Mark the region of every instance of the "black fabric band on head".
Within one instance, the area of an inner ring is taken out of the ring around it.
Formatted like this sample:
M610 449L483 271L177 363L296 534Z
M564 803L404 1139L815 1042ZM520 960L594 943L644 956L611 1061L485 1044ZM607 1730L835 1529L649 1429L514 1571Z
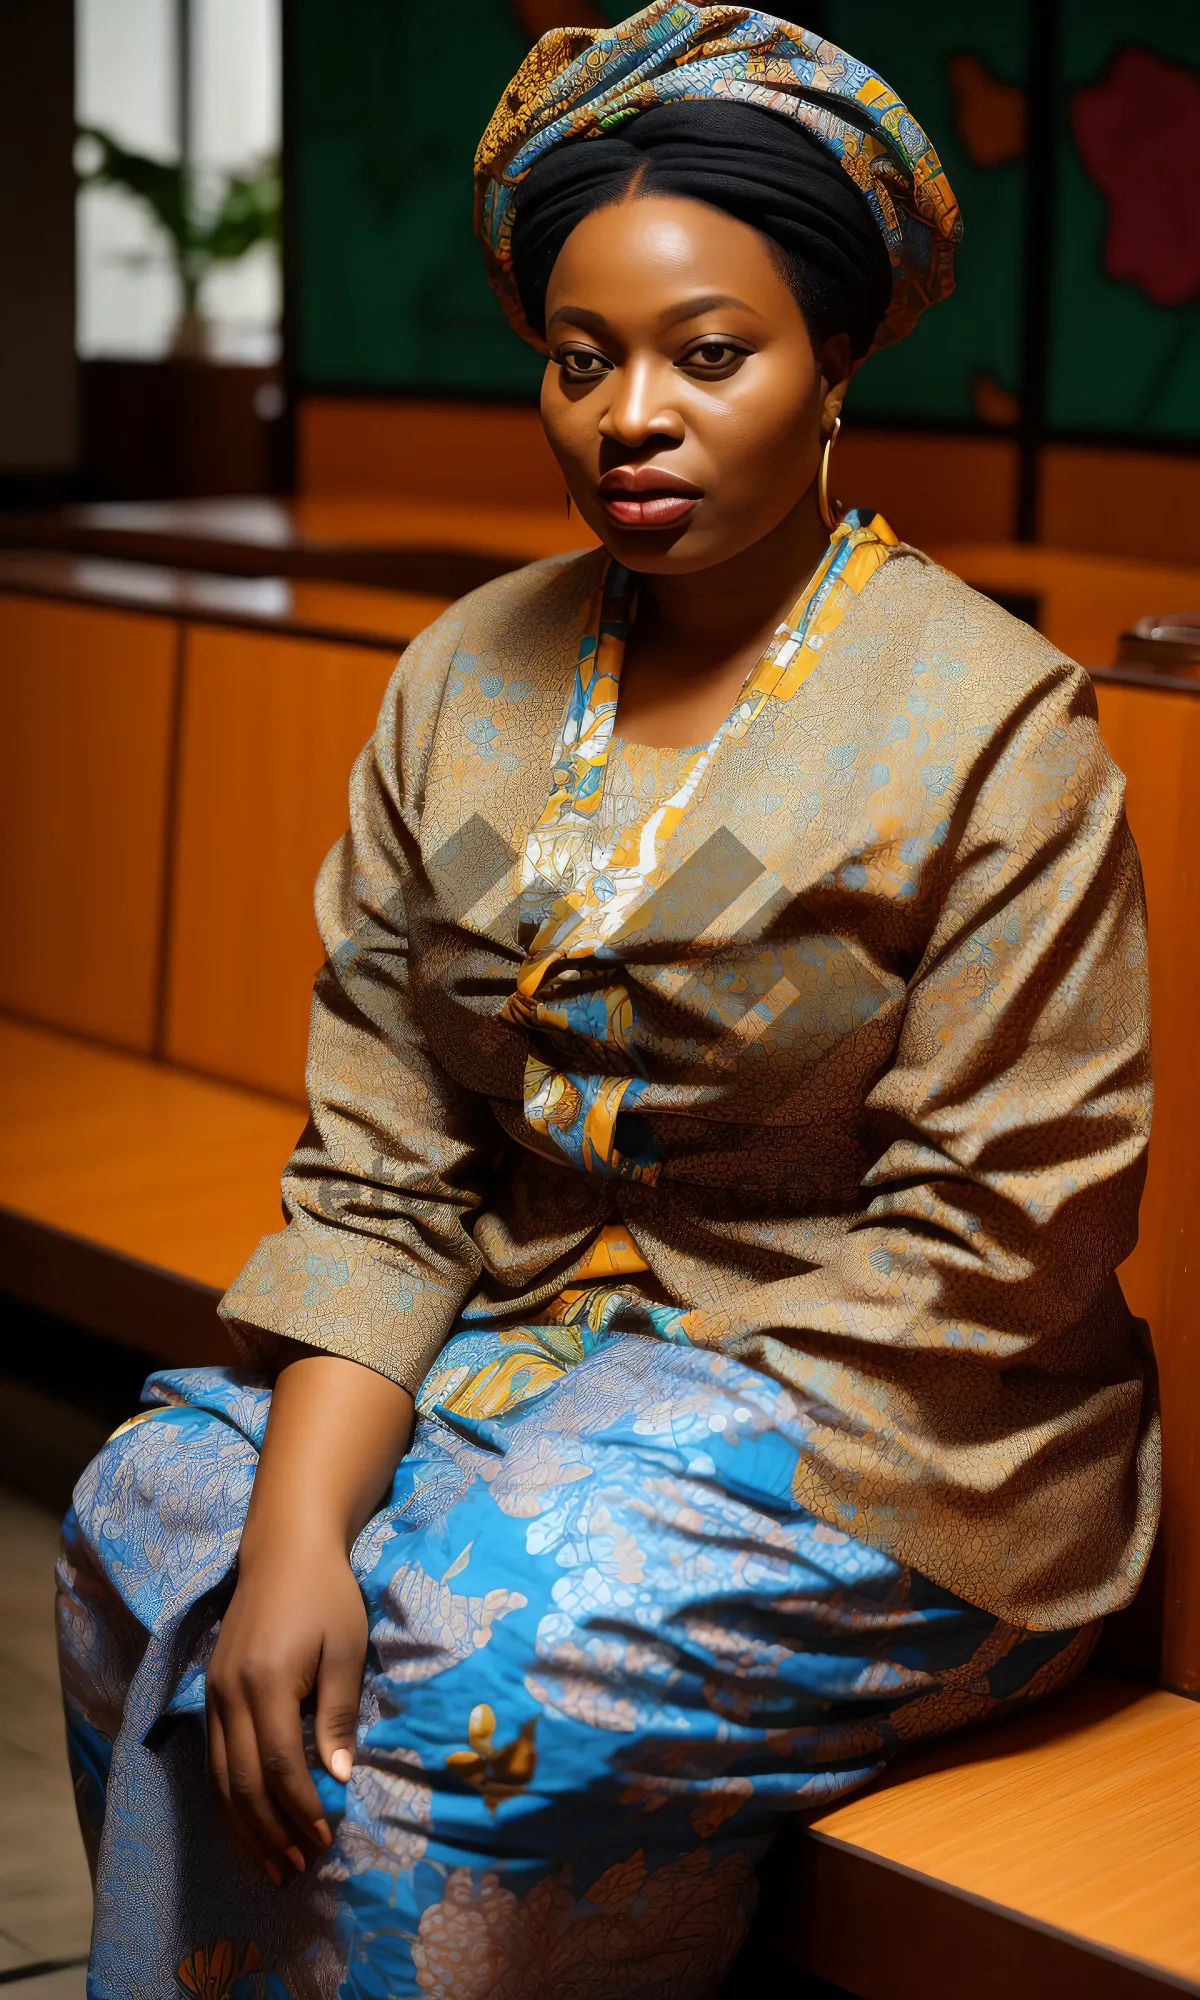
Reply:
M855 359L867 351L892 296L892 270L887 248L865 198L836 160L802 125L754 106L705 100L673 101L631 119L615 136L583 139L557 147L536 163L518 189L512 247L513 273L528 321L544 336L546 293L554 264L571 231L591 212L620 200L637 169L643 168L638 195L673 195L703 201L757 228L780 248L815 338L847 332Z

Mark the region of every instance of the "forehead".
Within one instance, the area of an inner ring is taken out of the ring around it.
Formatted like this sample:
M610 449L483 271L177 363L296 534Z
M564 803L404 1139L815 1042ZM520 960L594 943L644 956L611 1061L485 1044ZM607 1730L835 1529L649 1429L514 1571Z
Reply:
M572 304L594 310L656 314L679 298L693 293L733 295L760 312L775 314L796 306L766 239L755 228L706 203L692 199L656 194L632 198L591 212L572 230L554 266L547 295L548 313Z

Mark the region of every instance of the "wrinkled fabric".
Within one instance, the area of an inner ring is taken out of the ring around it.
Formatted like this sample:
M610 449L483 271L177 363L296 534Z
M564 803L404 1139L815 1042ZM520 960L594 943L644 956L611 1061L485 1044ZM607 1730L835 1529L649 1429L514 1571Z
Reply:
M798 123L829 152L864 196L884 243L892 270L891 295L869 352L908 334L923 309L952 291L955 248L963 233L959 211L937 152L911 112L876 72L821 36L748 6L689 4L689 0L657 0L613 28L554 28L537 42L508 86L481 140L475 160L475 217L490 283L514 328L533 345L544 349L544 341L526 317L513 270L513 236L520 184L536 162L563 145L612 138L637 115L671 103L712 101L746 105Z
M633 814L612 818L613 728L635 581L600 553L536 564L464 598L408 649L352 782L350 834L325 864L317 896L327 962L315 988L309 1073L312 1119L283 1181L288 1228L262 1242L222 1307L248 1361L271 1365L279 1334L367 1364L415 1391L458 1322L535 1318L572 1286L610 1273L641 1313L664 1304L691 1345L736 1359L796 1391L814 1415L794 1472L794 1499L819 1518L1013 1625L1069 1629L1127 1603L1142 1574L1156 1523L1158 1436L1149 1348L1113 1273L1134 1245L1150 1112L1149 1023L1141 878L1087 677L1038 635L901 543L879 518L850 514L713 740L669 764Z
M80 1480L60 1562L59 1629L72 1768L98 1884L88 2000L405 2000L706 2000L715 1993L754 1912L754 1867L784 1817L829 1802L874 1777L897 1750L1053 1692L1086 1662L1096 1629L1033 1635L984 1614L811 1514L793 1495L810 1414L792 1392L729 1357L620 1328L612 1306L522 1326L465 1329L448 1343L388 1501L360 1536L351 1558L367 1604L370 1641L352 1778L341 1786L311 1762L335 1845L281 1892L249 1872L220 1827L204 1778L204 1674L224 1609L271 1399L265 1381L218 1369L160 1373L146 1385L151 1412L123 1427ZM528 1371L500 1391L488 1365L520 1354Z

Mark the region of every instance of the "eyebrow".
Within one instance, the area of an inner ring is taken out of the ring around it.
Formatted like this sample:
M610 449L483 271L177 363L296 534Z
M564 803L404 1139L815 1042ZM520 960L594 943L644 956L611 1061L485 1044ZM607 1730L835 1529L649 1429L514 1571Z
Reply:
M669 326L700 316L711 311L733 307L752 313L756 317L761 317L757 310L747 302L732 295L718 294L709 294L690 299L660 316L660 325Z
M747 302L732 295L720 294L705 294L685 301L660 315L659 325L665 328L703 315L708 312L725 308L737 308L761 318L757 310ZM573 306L561 306L549 317L548 326L562 317L597 333L608 331L609 324L604 315Z

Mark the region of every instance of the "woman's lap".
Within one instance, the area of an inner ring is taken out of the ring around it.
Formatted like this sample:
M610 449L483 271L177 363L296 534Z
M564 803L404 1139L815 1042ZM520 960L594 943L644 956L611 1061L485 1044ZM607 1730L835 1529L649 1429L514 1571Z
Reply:
M354 1549L371 1635L355 1770L347 1788L317 1773L337 1838L329 1856L282 1894L248 1877L214 1821L203 1778L203 1667L216 1634L269 1406L269 1391L221 1370L152 1377L163 1407L117 1434L81 1481L68 1525L60 1615L66 1691L83 1812L99 1840L97 1926L88 1991L104 2000L187 1990L310 2000L425 1994L451 2000L606 2000L609 1994L692 2000L713 1992L753 1910L753 1868L781 1819L873 1777L898 1745L977 1719L1068 1678L1086 1653L1087 1635L1017 1633L810 1515L790 1495L804 1421L786 1392L728 1358L633 1335L613 1335L528 1402L495 1417L425 1414L389 1499Z

